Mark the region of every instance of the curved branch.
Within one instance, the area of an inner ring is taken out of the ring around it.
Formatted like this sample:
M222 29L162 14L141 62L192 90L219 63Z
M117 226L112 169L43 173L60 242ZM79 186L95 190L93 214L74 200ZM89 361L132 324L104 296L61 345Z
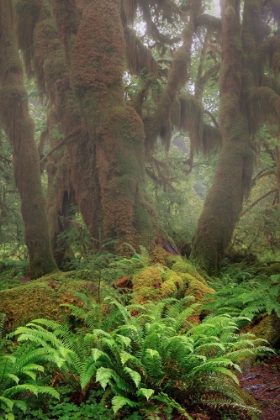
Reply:
M213 30L214 29L221 31L222 27L222 23L220 18L215 17L208 14L202 14L197 18L196 23L197 27L205 26L206 27Z
M52 149L40 160L40 164L44 163L50 155L60 148L68 142L69 142L69 140L78 135L81 131L80 127L72 132L67 136Z
M275 171L271 170L269 170L271 171L263 170L261 171L253 178L252 183L252 187L256 184L258 180L267 176L275 174Z
M211 119L215 127L215 128L219 129L219 125L216 119L213 114L209 111L205 109L203 110L204 114L208 115Z
M244 216L244 214L245 214L249 211L262 200L269 196L270 195L274 193L278 192L278 189L274 189L269 191L260 197L252 203L241 213L240 218Z

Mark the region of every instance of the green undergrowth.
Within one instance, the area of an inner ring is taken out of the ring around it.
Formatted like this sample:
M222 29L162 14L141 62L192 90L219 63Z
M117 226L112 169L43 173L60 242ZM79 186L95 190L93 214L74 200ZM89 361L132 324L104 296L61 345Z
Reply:
M14 287L20 286L21 284L20 279L27 277L29 273L28 260L19 260L7 258L0 260L0 291Z
M263 312L279 317L279 276L258 274L250 270L236 270L228 268L219 279L215 279L209 284L187 260L158 251L151 259L145 254L134 253L131 259L107 253L87 257L74 271L64 273L58 272L0 292L0 312L7 312L1 317L2 332L15 331L1 339L0 354L0 420L30 419L155 419L166 420L174 418L198 419L198 413L219 419L258 419L258 409L254 400L239 387L237 375L246 360L266 357L272 353L265 341L243 329Z
M203 307L204 310L209 310L212 314L217 315L227 313L233 316L240 316L248 319L243 322L248 323L260 314L266 314L270 315L274 312L280 319L280 274L273 274L268 276L261 273L257 273L252 269L241 270L235 267L229 267L221 273L220 279L216 279L212 284L213 288L216 289L216 293L208 296L208 301Z
M239 318L233 318L228 315L209 316L199 325L194 326L185 320L197 307L188 296L181 299L169 298L161 301L142 304L125 305L115 298L107 297L101 304L88 301L86 295L84 301L88 303L82 308L65 304L77 322L64 324L45 319L37 319L16 330L8 339L16 340L15 347L3 348L3 358L14 358L1 369L0 376L5 379L1 389L2 395L12 397L9 388L18 386L18 380L22 381L23 388L17 390L25 404L25 408L12 400L11 404L1 401L2 418L13 419L15 414L17 419L49 418L60 419L70 418L114 419L171 419L173 415L193 420L193 414L202 408L204 412L215 411L227 416L245 414L247 418L257 418L258 409L252 398L239 388L236 372L240 371L239 363L248 356L268 354L270 350L265 346L265 342L249 334L240 334L238 330ZM34 395L41 391L48 395L49 387L60 394L60 402L42 396L40 408Z
M240 327L254 334L258 337L267 340L274 349L279 349L280 343L280 274L269 274L265 273L258 267L241 267L238 265L229 265L223 269L219 278L214 280L211 284L217 293L206 296L207 301L202 307L202 312L207 313L210 311L213 315L224 314L226 313L232 316L238 316L243 318Z

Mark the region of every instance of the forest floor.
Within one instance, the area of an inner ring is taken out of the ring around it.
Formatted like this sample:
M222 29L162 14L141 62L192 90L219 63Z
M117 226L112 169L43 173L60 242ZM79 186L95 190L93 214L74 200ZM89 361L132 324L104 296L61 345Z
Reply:
M280 420L280 357L279 355L255 365L251 368L241 375L239 375L240 385L243 389L253 396L258 403L262 413L259 417L259 420Z

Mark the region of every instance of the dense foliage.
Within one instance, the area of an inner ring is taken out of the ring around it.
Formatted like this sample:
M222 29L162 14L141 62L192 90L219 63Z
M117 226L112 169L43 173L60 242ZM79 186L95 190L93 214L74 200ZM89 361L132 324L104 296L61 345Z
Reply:
M0 419L74 419L173 419L216 420L257 419L259 412L256 402L239 386L238 374L245 366L271 354L280 347L280 227L279 71L280 67L279 0L223 0L218 3L207 0L1 0L0 8L0 304L0 321Z

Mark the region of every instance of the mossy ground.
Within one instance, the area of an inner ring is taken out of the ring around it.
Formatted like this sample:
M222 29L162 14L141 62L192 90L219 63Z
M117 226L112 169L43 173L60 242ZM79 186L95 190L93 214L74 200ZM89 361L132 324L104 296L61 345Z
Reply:
M280 319L276 316L277 315L273 313L269 315L268 314L264 314L260 316L254 320L250 327L250 333L255 334L259 338L267 340L270 346L279 349L280 343Z
M66 303L77 305L82 305L81 300L74 295L74 291L81 292L91 293L93 286L91 282L77 278L73 272L70 273L57 273L45 276L37 280L30 281L5 290L0 290L0 313L6 313L6 321L5 328L6 332L12 331L17 327L25 324L36 318L43 318L52 319L60 322L66 319L67 309L59 305Z
M204 279L188 261L184 260L179 256L171 256L165 259L168 266L158 263L144 268L133 276L133 301L139 303L144 303L151 300L156 301L169 297L175 297L179 298L185 296L193 296L196 303L200 303L204 297L210 293L216 293L213 289L209 287ZM160 261L164 261L165 255L160 255Z

